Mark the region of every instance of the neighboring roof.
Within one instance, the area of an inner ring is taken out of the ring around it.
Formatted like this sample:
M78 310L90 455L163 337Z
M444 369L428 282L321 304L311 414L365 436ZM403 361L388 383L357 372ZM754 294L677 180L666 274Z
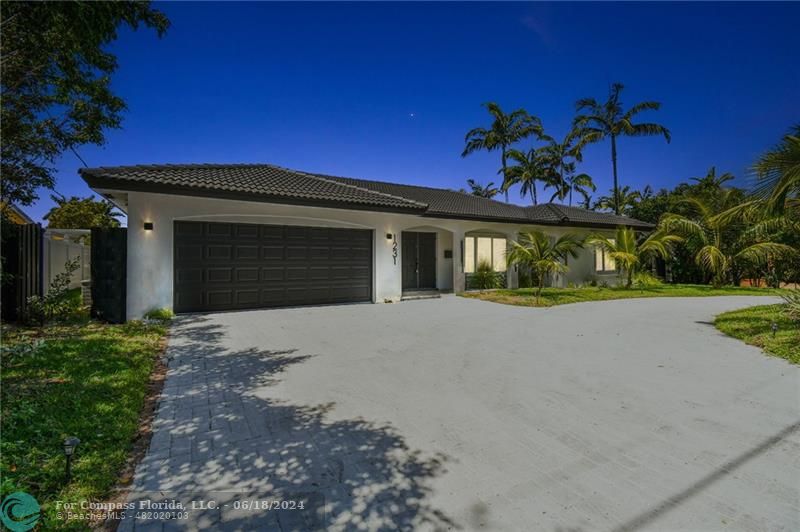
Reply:
M36 223L27 214L14 204L8 204L5 202L0 203L0 208L11 222L18 225L23 225Z
M554 204L547 204L530 207L514 205L451 190L302 172L265 164L194 164L190 165L153 165L89 168L81 169L80 173L90 186L98 189L139 191L200 196L341 208L411 213L429 217L553 225L612 228L621 225L650 229L652 225L634 219Z

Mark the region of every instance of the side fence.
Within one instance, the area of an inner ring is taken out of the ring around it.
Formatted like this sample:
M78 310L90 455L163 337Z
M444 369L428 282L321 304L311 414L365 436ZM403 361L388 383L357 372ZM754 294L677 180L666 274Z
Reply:
M63 272L65 264L68 260L79 259L79 269L72 275L70 288L79 288L82 282L90 279L91 271L90 246L77 240L82 236L90 236L90 230L56 230L47 229L45 233L45 238L43 247L44 255L44 266L43 289L46 293L52 280L57 275Z
M44 231L39 224L11 225L3 228L4 238L2 245L3 270L2 297L2 305L1 309L3 320L10 321L18 319L27 309L27 299L32 296L43 294L43 254Z
M93 228L91 232L91 298L92 302L91 313L93 317L114 323L122 323L126 321L126 297L127 235L126 228L109 228L105 229Z

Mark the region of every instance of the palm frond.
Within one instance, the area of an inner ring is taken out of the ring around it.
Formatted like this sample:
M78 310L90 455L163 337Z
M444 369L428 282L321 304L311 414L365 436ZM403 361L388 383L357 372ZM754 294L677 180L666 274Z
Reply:
M644 101L646 102L641 102L634 105L623 115L623 119L630 120L634 116L644 111L651 110L656 111L660 109L661 105L659 102L653 101Z
M636 137L647 136L654 136L659 135L664 137L668 143L671 141L671 135L669 130L665 127L659 124L653 123L647 123L633 124L628 120L623 120L625 134Z
M792 132L784 137L781 143L763 155L752 168L751 173L757 181L753 191L756 197L767 200L767 206L773 213L780 213L786 208L787 200L795 199L800 197L800 123L793 128Z
M760 242L752 245L738 252L734 258L745 260L753 264L759 265L764 264L772 257L781 256L785 255L790 256L798 254L797 250L787 245L773 242Z
M706 232L703 226L698 222L677 214L668 213L661 217L659 225L659 230L663 231L670 234L674 234L686 238L695 238L704 244L707 242Z
M600 109L600 106L597 100L593 98L582 98L576 101L575 106L577 111L586 110L595 111Z
M728 260L721 250L715 246L711 245L704 245L698 252L695 257L696 264L704 270L713 274L718 275L727 270Z

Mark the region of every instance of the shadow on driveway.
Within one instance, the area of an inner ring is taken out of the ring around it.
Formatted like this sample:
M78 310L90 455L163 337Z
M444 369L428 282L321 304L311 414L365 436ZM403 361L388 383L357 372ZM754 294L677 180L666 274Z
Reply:
M258 348L232 352L224 348L225 327L211 324L203 315L177 319L170 333L169 370L154 427L150 450L137 470L133 499L174 496L182 500L213 500L230 503L226 507L193 511L188 521L170 523L180 529L254 530L366 529L460 529L452 519L426 502L430 493L429 480L445 472L446 455L424 456L422 452L411 449L393 427L361 419L327 420L335 404L291 405L265 397L265 389L280 381L282 372L313 357L290 350L274 351ZM233 507L233 501L242 500L303 500L308 505L305 510L252 511ZM135 529L161 529L157 520L137 520Z

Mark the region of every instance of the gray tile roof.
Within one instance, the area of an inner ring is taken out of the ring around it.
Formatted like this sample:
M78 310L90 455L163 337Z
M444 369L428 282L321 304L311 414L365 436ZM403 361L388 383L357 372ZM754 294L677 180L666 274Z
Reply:
M649 224L625 217L554 204L546 204L528 207L505 203L451 190L302 172L265 164L208 164L172 165L168 164L93 168L80 169L80 173L90 186L97 189L130 190L206 196L261 201L386 211L407 212L431 217L480 220L502 222L591 227L613 227L624 225L642 228L652 228Z
M549 225L565 225L599 227L615 227L621 225L642 228L652 228L651 224L630 218L552 203L526 207L497 201L451 190L383 182L318 174L314 175L368 189L408 198L428 205L425 216L478 219L490 221L507 221L517 223L533 223Z
M553 223L559 223L564 225L613 226L627 226L646 229L653 228L652 224L624 216L620 216L608 213L594 211L582 208L562 205L553 203L549 203L526 208L531 219L549 220Z
M427 205L426 216L445 217L460 217L490 220L518 222L528 220L525 208L517 205L505 203L452 190L399 184L317 174L324 178L372 190L400 196L418 201Z
M264 200L277 199L306 201L355 206L368 206L420 211L426 208L425 204L408 199L352 186L306 173L264 164L232 164L222 165L208 164L174 165L169 164L90 168L81 169L80 173L92 187L173 192L205 192L209 195L222 196L229 194L260 197Z

